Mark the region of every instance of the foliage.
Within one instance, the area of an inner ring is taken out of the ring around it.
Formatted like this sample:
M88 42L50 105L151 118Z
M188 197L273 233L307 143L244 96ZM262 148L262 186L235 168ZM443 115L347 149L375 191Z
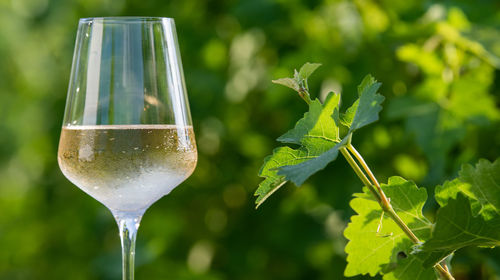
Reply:
M497 0L469 1L381 1L365 0L343 1L265 0L215 1L193 0L173 1L151 0L0 0L0 243L0 279L89 279L120 279L120 247L116 225L111 215L104 207L74 186L60 172L55 160L74 46L78 18L98 16L166 16L175 18L199 155L198 167L190 178L146 211L138 234L136 279L222 280L227 279L293 280L298 279L342 279L347 264L344 250L347 240L341 235L354 211L349 206L352 194L361 192L359 181L339 160L312 176L298 189L284 187L255 212L251 196L261 179L256 176L264 157L272 152L274 139L292 127L303 114L304 104L284 87L274 86L268 81L289 75L290 70L309 60L325 63L308 81L308 87L323 103L328 92L342 93L343 105L350 105L357 98L356 86L368 72L385 84L379 91L386 99L378 122L356 132L352 142L374 168L380 180L386 182L394 173L427 188L456 177L463 163L477 163L481 157L493 162L500 153L498 63L494 62L499 55L500 21ZM500 274L500 251L467 247L455 252L452 264L455 276L461 279L493 279ZM400 55L405 46L413 46L431 56L443 67L429 73L421 66ZM433 222L436 204L428 203L423 211ZM451 81L446 64L458 70ZM474 215L480 204L470 199ZM448 29L436 29L445 23ZM440 40L432 40L439 31Z
M354 131L378 119L378 113L382 108L380 104L384 98L377 91L381 84L376 82L372 76L366 76L358 88L359 99L344 113L339 115L340 94L330 93L327 97L323 107L317 98L309 104L309 110L293 129L278 138L279 142L302 145L297 151L283 146L273 151L273 155L266 158L259 175L266 178L260 185L256 192L258 206L289 179L299 186L310 176L323 168L332 161L336 159L340 149L349 141ZM339 128L341 124L349 129L346 135L340 140ZM313 71L309 71L308 75L297 75L302 82L307 84L307 79ZM297 73L302 73L304 68L310 65L320 65L307 63ZM297 92L301 95L301 90L299 86ZM309 96L308 91L305 96ZM307 97L306 102L310 102Z
M424 243L421 250L433 253L426 258L425 265L431 265L444 257L461 248L472 245L476 246L493 247L500 245L500 237L498 229L500 225L500 219L497 196L500 184L500 158L493 163L481 159L474 169L471 165L464 165L458 178L436 188L436 199L443 206L438 211L432 237Z
M266 158L259 175L266 178L261 184L257 192L258 197L257 201L260 205L270 194L274 192L286 182L286 175L278 173L278 168L285 166L291 166L306 162L310 164L311 160L326 152L330 151L335 148L338 138L338 129L330 115L339 102L339 95L330 94L323 106L320 101L316 99L310 103L310 111L304 115L304 118L299 121L294 129L278 138L279 141L286 143L303 144L300 148L295 150L287 147L281 147L274 150L273 155ZM326 126L333 129L325 130ZM302 178L298 180L306 180Z
M477 206L473 211L475 216L480 213L484 216L489 217L489 212L495 212L500 214L500 188L492 183L500 181L500 161L498 160L492 163L486 160L481 160L476 164L475 168L469 164L464 165L459 173L459 177L451 181L447 181L441 186L437 186L435 192L436 200L441 206L445 206L449 198L456 198L457 193L461 192L471 198L471 202Z
M500 60L476 42L471 40L461 33L470 29L470 23L461 10L453 8L448 11L447 18L427 23L428 31L423 34L421 43L407 43L397 49L396 54L400 60L410 63L419 69L422 81L409 91L409 95L395 98L389 106L389 115L394 118L404 118L407 131L415 135L416 142L424 152L430 163L430 171L427 177L429 183L437 183L444 173L446 166L445 157L457 143L464 141L470 137L470 127L474 125L485 125L499 120L500 116L495 103L495 98L489 92L489 88L494 84L494 69L499 67ZM426 122L425 126L420 124Z
M422 279L432 279L435 273L432 268L423 270L421 258L411 254L413 244L405 235L403 231L387 215L381 216L383 211L378 204L367 191L362 194L354 194L355 198L349 203L357 215L352 217L350 223L344 233L345 237L350 240L346 247L347 258L348 264L345 271L345 276L353 276L359 274L369 274L374 277L380 270L389 272L383 279ZM425 240L430 237L432 225L428 219L423 216L422 209L427 199L427 193L425 189L417 187L414 183L399 177L390 177L387 185L382 185L382 189L391 199L391 203L398 214L410 228L420 239Z
M302 145L297 151L287 147L278 147L273 155L266 158L260 176L266 178L256 191L258 206L289 179L299 186L309 177L323 168L336 158L340 150L367 189L363 194L356 194L350 205L357 215L352 217L343 234L349 241L345 248L348 263L344 275L349 276L368 274L372 276L379 274L384 275L384 279L435 279L439 275L449 279L454 279L442 262L456 250L469 246L483 246L494 247L500 244L500 216L498 212L498 198L500 187L500 158L493 164L485 160L480 160L475 170L470 164L464 166L457 179L436 188L436 198L442 206L438 211L434 225L423 215L422 210L427 200L427 191L400 177L391 177L386 185L380 186L362 158L351 144L352 132L377 120L384 98L376 91L381 87L372 76L366 76L358 87L358 98L345 113L339 113L340 95L332 93L328 95L323 107L317 98L311 103L309 98L303 99L311 105L303 118L299 120L294 128L277 139L281 142ZM341 141L339 137L339 125L345 126L347 133ZM292 160L282 160L282 153L286 149ZM272 179L278 183L276 188L268 188L268 182ZM473 215L470 200L480 207ZM295 90L302 96L301 92L306 89ZM358 162L353 161L352 156L356 157ZM274 171L273 176L266 176ZM307 91L304 96L310 97ZM465 193L469 194L467 199Z

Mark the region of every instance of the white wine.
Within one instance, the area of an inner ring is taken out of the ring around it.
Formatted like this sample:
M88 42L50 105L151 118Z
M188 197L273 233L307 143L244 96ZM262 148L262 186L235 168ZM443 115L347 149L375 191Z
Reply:
M197 160L197 153L192 126L160 125L96 125L94 126L67 126L62 129L58 154L58 162L63 173L70 181L112 210L117 211L131 212L144 210L157 200L168 193L179 184L192 174L195 168Z

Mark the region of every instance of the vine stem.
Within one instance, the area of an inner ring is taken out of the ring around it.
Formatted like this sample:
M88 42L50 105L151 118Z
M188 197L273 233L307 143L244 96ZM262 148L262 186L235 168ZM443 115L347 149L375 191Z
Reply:
M349 143L346 147L342 147L340 150L354 171L366 187L368 188L380 205L382 209L401 229L409 237L412 242L416 244L420 243L419 239L398 215L393 208L388 197L384 193L379 183L359 152ZM434 267L442 278L448 280L454 280L454 278L449 271L449 270L437 263ZM362 167L362 170L352 156L353 155Z

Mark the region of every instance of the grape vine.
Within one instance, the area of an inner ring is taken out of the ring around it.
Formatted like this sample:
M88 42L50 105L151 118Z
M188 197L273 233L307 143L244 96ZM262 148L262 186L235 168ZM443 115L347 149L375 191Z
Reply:
M321 65L316 63L306 63L290 78L284 78L272 81L295 90L310 108L297 123L294 128L278 138L279 142L299 146L295 149L288 146L277 147L271 156L266 157L259 174L263 179L255 193L257 208L289 180L299 187L312 175L324 168L341 154L364 185L363 193L355 193L350 205L357 214L353 216L343 234L349 241L345 249L348 263L344 273L346 277L364 274L374 275L381 274L384 279L454 279L448 264L456 250L468 246L483 246L492 247L500 245L500 159L492 163L481 159L475 166L464 165L457 178L436 187L435 197L440 206L434 224L422 214L422 209L428 198L426 189L420 188L414 183L398 176L391 177L386 184L380 184L361 155L351 143L352 137L357 130L378 120L384 98L378 91L381 85L371 75L366 76L358 87L358 99L341 114L339 106L340 94L330 92L323 103L310 97L307 79Z

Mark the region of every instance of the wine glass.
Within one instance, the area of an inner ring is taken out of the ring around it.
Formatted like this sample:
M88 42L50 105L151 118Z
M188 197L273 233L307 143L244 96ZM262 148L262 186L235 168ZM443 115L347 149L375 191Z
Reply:
M110 209L118 224L122 246L124 280L134 280L134 261L136 233L142 216L147 208L190 176L196 166L197 154L174 22L172 18L152 17L80 18L78 28L65 112L58 152L58 163L64 175L74 184Z

